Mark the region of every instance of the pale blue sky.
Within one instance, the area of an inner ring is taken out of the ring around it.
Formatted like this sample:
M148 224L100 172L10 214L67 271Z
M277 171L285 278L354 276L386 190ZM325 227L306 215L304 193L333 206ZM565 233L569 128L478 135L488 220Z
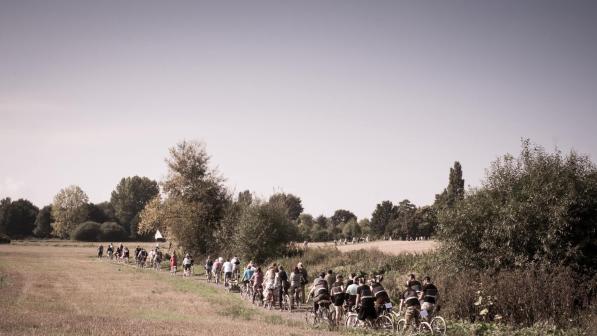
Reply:
M597 153L597 1L214 1L0 1L0 197L26 197L40 206L49 203L60 188L78 183L94 202L106 201L121 176L141 175L160 180L166 173L165 158L168 148L183 139L203 140L229 186L237 191L249 189L264 197L279 190L300 195L307 213L331 215L338 208L350 209L360 217L369 216L378 201L409 199L418 205L430 204L447 183L449 168L456 159L462 162L466 185L478 186L488 164L500 154L518 152L522 136L546 147L573 148L596 159Z

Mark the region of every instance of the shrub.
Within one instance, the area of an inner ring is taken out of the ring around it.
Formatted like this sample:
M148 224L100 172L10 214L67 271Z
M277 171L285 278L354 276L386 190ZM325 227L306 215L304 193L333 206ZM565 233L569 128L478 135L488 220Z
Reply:
M106 222L101 224L100 228L101 234L101 239L104 241L123 241L127 239L128 235L126 231L122 226L115 222Z
M9 237L6 235L2 233L0 233L0 244L9 244L11 241L10 237Z
M82 241L89 241L91 242L100 240L101 234L100 228L100 224L92 221L88 221L78 225L73 231L71 237L72 239Z

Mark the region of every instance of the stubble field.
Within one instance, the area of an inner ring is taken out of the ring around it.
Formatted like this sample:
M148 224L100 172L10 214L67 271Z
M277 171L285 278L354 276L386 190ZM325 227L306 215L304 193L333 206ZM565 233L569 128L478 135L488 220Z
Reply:
M281 314L263 311L240 299L237 294L228 294L206 283L202 277L187 278L173 277L164 272L159 273L152 270L139 270L130 266L97 260L94 256L96 244L59 243L51 242L30 244L17 242L9 245L0 245L0 335L227 335L324 335L332 333L309 329L296 319L288 319Z

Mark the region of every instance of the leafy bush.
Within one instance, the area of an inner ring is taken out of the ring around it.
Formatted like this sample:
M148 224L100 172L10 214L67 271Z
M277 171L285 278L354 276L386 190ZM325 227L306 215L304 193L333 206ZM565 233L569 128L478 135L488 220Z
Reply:
M101 224L100 228L101 234L101 239L104 241L122 241L127 239L128 235L126 231L122 226L117 223L113 222L106 222Z
M573 152L564 157L560 152L548 153L540 147L532 147L525 141L519 157L507 155L493 163L482 187L469 193L464 200L457 202L454 208L440 213L440 228L444 251L451 256L452 262L464 269L496 269L521 267L530 262L558 265L562 263L573 267L578 271L591 273L597 270L597 184L597 169L588 157L581 156Z
M83 223L82 223L75 228L72 233L71 236L72 239L80 241L87 241L92 242L100 240L101 236L100 224L92 221L88 221Z
M2 233L0 233L0 244L9 244L11 241L10 237L9 237L6 235Z

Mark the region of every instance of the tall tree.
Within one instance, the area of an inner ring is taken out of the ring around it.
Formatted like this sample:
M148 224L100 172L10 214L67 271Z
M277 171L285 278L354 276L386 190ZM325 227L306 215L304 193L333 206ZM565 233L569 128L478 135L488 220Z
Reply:
M342 226L347 223L351 220L355 220L356 223L357 217L351 211L342 209L337 209L334 213L330 218L330 222L331 226L335 227L338 226Z
M164 202L164 209L170 209L170 216L164 217L163 222L170 239L178 243L184 248L194 253L203 254L217 250L215 235L218 231L231 197L223 184L224 180L217 171L209 167L209 157L203 143L183 141L170 149L170 155L166 160L168 167L168 174L166 179L162 184L166 198Z
M133 176L122 178L111 195L110 203L114 209L116 218L120 224L124 226L126 230L134 236L136 235L136 225L138 220L137 216L149 201L159 194L159 187L157 182L146 177Z
M11 198L7 197L5 198L0 200L0 234L6 234L6 219L11 202L12 204Z
M382 235L386 233L386 229L388 228L390 223L396 219L398 215L398 207L394 205L391 201L383 201L381 204L377 204L376 208L372 214L371 220L370 222L373 233L377 235Z
M288 218L291 220L297 220L300 215L303 211L302 202L300 198L292 194L276 193L270 197L269 202L272 203L279 202L285 205L287 212Z
M463 199L465 194L463 174L461 165L457 160L452 168L450 168L449 181L448 185L441 194L436 194L436 199L434 204L436 208L440 209L449 208L454 208L455 203Z
M50 236L51 230L51 224L52 220L51 211L51 205L47 205L40 210L36 218L35 223L35 227L32 233L37 237L42 238L46 238Z
M4 226L6 234L11 237L20 237L31 236L33 232L35 220L39 211L40 210L29 201L24 199L20 199L10 203L4 214Z
M87 194L78 186L72 185L61 190L54 198L52 206L52 216L55 221L53 224L53 234L58 237L63 238L68 238L73 230L81 223L86 220L88 212L87 204L89 200Z

